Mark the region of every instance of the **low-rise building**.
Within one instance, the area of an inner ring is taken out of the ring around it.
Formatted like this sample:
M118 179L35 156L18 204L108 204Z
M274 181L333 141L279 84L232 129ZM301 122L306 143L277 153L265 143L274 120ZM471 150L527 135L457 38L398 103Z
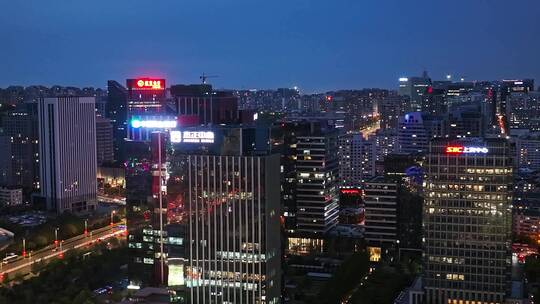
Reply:
M20 188L4 187L0 187L0 206L15 206L20 205L23 203L22 194L22 189Z
M523 210L518 212L513 215L513 233L518 236L525 237L537 240L540 232L540 212L537 210L533 210L529 209L527 210Z

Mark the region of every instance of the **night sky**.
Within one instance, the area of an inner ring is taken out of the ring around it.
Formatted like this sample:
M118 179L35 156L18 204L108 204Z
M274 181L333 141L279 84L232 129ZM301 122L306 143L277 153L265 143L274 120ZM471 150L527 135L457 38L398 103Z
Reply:
M448 73L471 80L493 80L505 78L534 78L540 81L540 0L424 0L371 0L212 0L94 0L88 1L46 0L0 0L0 86L40 84L46 85L105 86L108 79L114 79L124 83L126 78L141 76L163 76L171 83L197 83L202 72L220 76L210 80L217 88L270 88L299 86L303 92L320 92L331 89L376 87L397 88L397 77L417 75L425 68L433 79L441 79Z

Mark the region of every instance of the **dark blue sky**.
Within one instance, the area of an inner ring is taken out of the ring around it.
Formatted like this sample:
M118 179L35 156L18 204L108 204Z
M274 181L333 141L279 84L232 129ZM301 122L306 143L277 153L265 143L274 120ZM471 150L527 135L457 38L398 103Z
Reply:
M94 0L90 1L40 0L0 0L0 87L16 84L53 84L104 87L109 78L124 83L125 78L139 76L164 76L172 83L195 83L202 72L220 75L211 81L219 88L269 88L298 86L308 92L345 88L381 87L395 89L398 77L419 74L425 67L433 78L438 79L449 73L471 80L522 77L540 78L540 1L536 0L323 0Z

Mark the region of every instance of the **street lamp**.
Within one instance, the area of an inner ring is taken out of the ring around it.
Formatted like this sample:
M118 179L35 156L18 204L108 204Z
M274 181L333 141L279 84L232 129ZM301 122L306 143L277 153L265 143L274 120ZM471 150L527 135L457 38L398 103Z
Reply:
M63 240L60 242L60 246L59 257L61 259L64 257L63 252L63 246L62 246L64 241Z
M113 210L111 211L111 215L110 224L112 228L114 222L113 221L113 217L115 213L115 210Z
M165 262L164 255L164 251L163 224L164 226L163 217L163 202L162 181L163 183L162 176L163 171L162 154L162 146L161 142L162 132L158 132L158 157L159 179L158 191L159 195L159 210L160 232L160 270L161 284L164 284L164 268Z
M59 227L55 228L55 239L54 243L55 245L55 249L57 249L58 245L58 234L59 228L57 228Z
M84 235L87 236L88 232L88 219L85 219L84 223L85 225L84 231Z

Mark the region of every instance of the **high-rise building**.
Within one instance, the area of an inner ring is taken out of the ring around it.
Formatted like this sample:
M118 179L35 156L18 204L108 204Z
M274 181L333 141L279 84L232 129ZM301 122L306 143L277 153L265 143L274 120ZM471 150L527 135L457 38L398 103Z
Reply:
M412 250L418 253L421 251L422 209L423 201L420 195L413 192L406 182L404 176L393 174L387 174L383 176L377 176L366 182L364 188L365 222L365 239L370 247L380 248L377 252L383 248L388 249L399 247L401 251ZM399 251L394 253L399 255Z
M424 223L424 248L425 262L424 279L427 303L503 303L507 291L509 287L511 256L509 249L511 237L511 210L512 157L509 143L504 139L487 139L472 138L459 140L437 139L431 141L425 165L427 178L425 184Z
M422 106L424 97L431 85L431 80L428 76L426 71L421 77L405 77L399 78L399 87L398 94L404 96L409 96L410 100L409 108L403 110L407 112L411 112L422 111Z
M126 79L127 98L128 121L131 115L153 114L165 112L166 111L164 102L166 98L166 84L165 79L149 78L139 78L135 79Z
M529 92L527 93L510 93L507 99L507 114L510 129L528 129L538 131L540 130L540 92Z
M406 114L400 118L398 133L398 151L404 153L426 153L430 139L437 135L441 135L442 123L442 119L425 113L417 112L412 112Z
M127 89L127 119L126 124L127 129L126 138L130 140L143 141L149 141L151 133L161 129L159 122L166 120L173 123L176 128L176 117L174 117L174 111L167 107L167 91L165 85L165 79L145 78L138 78L136 79L127 79L126 83ZM137 122L147 122L149 125L140 124ZM153 125L156 128L149 128Z
M525 134L514 139L515 143L515 149L516 153L515 157L516 161L516 166L519 168L528 168L532 170L540 170L540 135L536 134Z
M176 117L172 115L166 106L166 91L164 79L139 78L126 80L127 88L126 94L127 106L123 145L126 162L126 208L128 235L128 248L129 252L128 277L132 286L162 286L167 285L167 268L161 268L161 242L155 241L162 238L167 245L166 250L174 250L175 246L181 245L177 239L169 237L169 233L161 224L159 197L165 193L162 188L164 184L165 175L160 176L166 160L165 150L166 135L168 131L177 127ZM162 152L159 158L158 151Z
M94 97L59 97L40 99L38 103L39 138L40 148L39 156L41 183L41 194L45 199L48 209L61 213L65 211L76 212L82 212L94 210L97 202L96 159L95 99Z
M39 188L38 138L37 137L37 116L35 104L29 103L18 105L16 109L5 113L1 119L0 140L2 142L0 152L0 185L22 187L27 193Z
M338 158L340 186L347 187L358 187L362 185L364 174L364 163L365 141L361 133L347 133L339 135Z
M126 160L125 177L126 214L128 237L128 276L131 286L159 286L160 282L156 280L154 262L156 246L154 239L154 232L159 236L159 224L154 229L154 212L156 204L152 184L153 167L154 161L150 142L130 141L125 142L128 159Z
M447 103L446 89L435 88L431 87L427 87L427 88L422 100L423 100L422 107L422 112L428 113L432 115L443 115L446 113L448 104Z
M367 157L366 161L371 162L367 167L370 171L365 170L370 173L365 176L373 177L382 174L384 170L380 170L384 167L383 163L386 156L395 152L398 150L398 138L397 133L395 129L379 129L374 133L369 135L368 140L371 144L371 154Z
M398 206L398 183L394 181L386 179L382 176L378 176L365 183L364 195L365 213L365 238L370 246L389 246L396 245L398 240L397 210Z
M128 247L130 251L129 278L132 285L143 286L164 285L170 288L173 302L186 303L278 303L281 287L280 261L281 255L279 211L280 201L279 155L268 155L268 131L262 132L254 128L221 127L213 128L176 128L168 133L152 133L151 142L129 141L134 156L128 164L126 176L127 188L126 200L128 211Z
M451 106L448 110L444 119L442 134L445 137L452 138L475 137L483 137L488 126L487 123L486 118L489 114L485 112L482 107L483 103L475 102L469 102Z
M273 152L281 155L281 203L284 229L287 235L290 249L294 247L293 251L305 253L306 244L311 243L313 239L319 239L314 243L321 244L323 233L337 224L338 200L337 188L339 183L338 176L338 148L337 144L338 136L337 130L330 125L327 120L306 119L277 122L271 130L270 146Z
M16 179L14 175L15 170L13 168L13 162L12 160L13 150L11 137L3 135L4 136L0 136L0 145L3 147L0 150L0 185L12 185Z
M390 95L382 97L378 100L377 108L380 119L380 127L383 129L397 129L398 125L399 118L407 107L406 104L408 100L407 96L394 95Z
M280 180L281 186L281 196L282 216L284 220L283 226L285 231L290 234L295 233L297 229L297 224L296 215L297 211L296 192L297 188L296 167L295 169L296 160L297 136L309 133L311 126L308 122L281 122L272 127L271 132L271 145L273 152L281 155L281 176Z
M526 94L534 90L534 79L515 79L513 80L503 80L494 84L492 92L494 92L493 97L495 101L494 111L501 127L502 133L508 133L510 126L510 116L512 108L510 104L511 95L514 94L524 93Z
M299 136L297 138L296 151L296 166L297 180L296 195L297 211L296 215L298 232L308 235L317 236L321 236L332 228L337 224L338 214L338 160L337 156L338 148L338 135L336 130L330 129L326 130L322 129L312 129L311 134Z
M166 256L169 262L168 287L177 291L180 298L183 290L186 303L278 303L281 292L281 254L279 218L280 191L279 178L279 155L268 155L267 149L257 150L259 138L254 129L227 128L183 131L181 143L173 143L173 151L168 160L167 207L167 228L169 239L175 231L183 242L183 250L169 251ZM208 140L196 143L189 140L183 135L201 132Z
M128 218L128 247L130 251L129 276L130 284L141 286L164 285L170 288L173 302L186 303L278 303L281 290L281 252L279 219L280 189L279 155L269 154L268 139L269 131L261 132L257 129L231 127L209 128L176 128L168 133L153 133L151 142L127 141L134 156L128 164L126 173Z
M179 124L183 126L214 125L238 123L239 119L238 104L238 98L232 92L224 91L213 91L211 85L203 84L199 85L175 85L171 87L171 94L175 101Z
M97 158L97 162L98 166L107 163L111 163L114 161L113 132L113 126L110 120L99 116L96 116L96 142Z
M351 187L359 187L366 181L377 175L377 169L382 162L385 156L394 152L397 148L397 137L395 131L390 129L379 129L374 133L369 135L367 139L363 137L363 133L353 132L343 134L339 136L339 142L338 153L340 186Z
M113 154L115 161L122 162L126 160L126 157L124 147L124 140L127 136L127 90L122 85L115 81L109 80L107 83L107 94L108 92L106 107L106 116L110 121L113 127L113 147L114 149Z

